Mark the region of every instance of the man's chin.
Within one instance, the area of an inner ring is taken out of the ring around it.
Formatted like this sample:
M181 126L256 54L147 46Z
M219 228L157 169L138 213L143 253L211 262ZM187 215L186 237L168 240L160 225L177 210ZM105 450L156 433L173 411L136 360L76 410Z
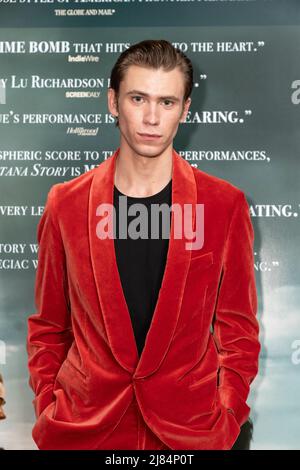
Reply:
M161 146L163 145L158 145L154 143L149 143L151 144L146 143L148 144L140 144L134 148L133 149L137 154L142 156L151 158L160 156L166 149L168 147Z

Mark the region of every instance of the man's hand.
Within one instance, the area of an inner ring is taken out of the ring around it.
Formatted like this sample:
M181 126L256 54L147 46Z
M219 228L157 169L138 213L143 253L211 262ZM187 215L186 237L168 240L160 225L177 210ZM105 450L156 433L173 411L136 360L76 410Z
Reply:
M5 397L4 399L5 394L5 390L4 388L2 375L0 373L0 420L6 418L6 416L3 409L3 405L5 405Z
M0 420L5 419L6 417L5 412L4 414L3 405L7 402L5 402L4 398L0 397Z

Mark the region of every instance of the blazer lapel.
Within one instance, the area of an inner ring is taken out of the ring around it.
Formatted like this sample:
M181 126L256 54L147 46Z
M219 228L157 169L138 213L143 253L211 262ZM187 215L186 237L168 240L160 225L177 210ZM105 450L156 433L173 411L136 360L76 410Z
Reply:
M91 184L89 202L89 238L92 266L100 304L107 333L108 340L113 354L122 367L132 373L134 378L142 378L154 372L158 368L166 353L174 332L179 315L192 251L186 248L186 243L191 241L185 234L184 230L181 238L175 238L174 233L174 211L171 215L171 224L168 253L161 287L142 353L139 357L130 315L123 291L116 259L113 238L99 239L96 232L97 225L101 219L96 213L97 207L101 204L108 204L113 205L115 162L120 149L119 147L113 155L96 168ZM183 204L190 204L192 208L193 231L195 227L195 206L197 199L196 184L191 166L173 149L172 158L172 203L180 206L183 213Z

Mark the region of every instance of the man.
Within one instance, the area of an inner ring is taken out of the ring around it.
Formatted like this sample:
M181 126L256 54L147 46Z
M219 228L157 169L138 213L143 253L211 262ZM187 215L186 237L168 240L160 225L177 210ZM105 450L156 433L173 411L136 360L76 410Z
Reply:
M253 253L253 231L246 197L242 191L230 183L194 168L174 151L173 141L180 123L184 122L190 106L193 81L193 65L183 53L164 40L146 40L132 46L121 54L112 70L108 101L109 112L116 117L120 133L120 145L113 155L94 169L72 180L52 186L38 228L39 254L35 294L37 312L28 319L28 344L30 384L35 393L34 404L37 418L32 437L41 449L231 449L249 415L250 409L246 402L252 382L258 371L258 357L260 349ZM167 242L156 219L145 229L150 216L142 211L162 202L173 207L171 222L163 218L164 228L171 228ZM131 219L135 202L140 202L142 217L137 221ZM124 218L124 199L128 202L128 218ZM137 225L141 226L144 236L136 237ZM159 237L147 238L158 227ZM125 229L126 237L118 237L118 233Z

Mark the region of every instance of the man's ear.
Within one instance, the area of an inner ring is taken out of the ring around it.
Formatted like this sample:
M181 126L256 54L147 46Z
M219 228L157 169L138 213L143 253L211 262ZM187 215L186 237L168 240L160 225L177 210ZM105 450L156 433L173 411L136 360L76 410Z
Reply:
M110 113L114 116L118 116L118 108L117 95L114 89L110 88L108 88L108 96L107 94L108 102L108 108Z
M182 114L181 115L180 122L184 122L186 118L190 106L192 101L190 97L185 101L183 108Z

